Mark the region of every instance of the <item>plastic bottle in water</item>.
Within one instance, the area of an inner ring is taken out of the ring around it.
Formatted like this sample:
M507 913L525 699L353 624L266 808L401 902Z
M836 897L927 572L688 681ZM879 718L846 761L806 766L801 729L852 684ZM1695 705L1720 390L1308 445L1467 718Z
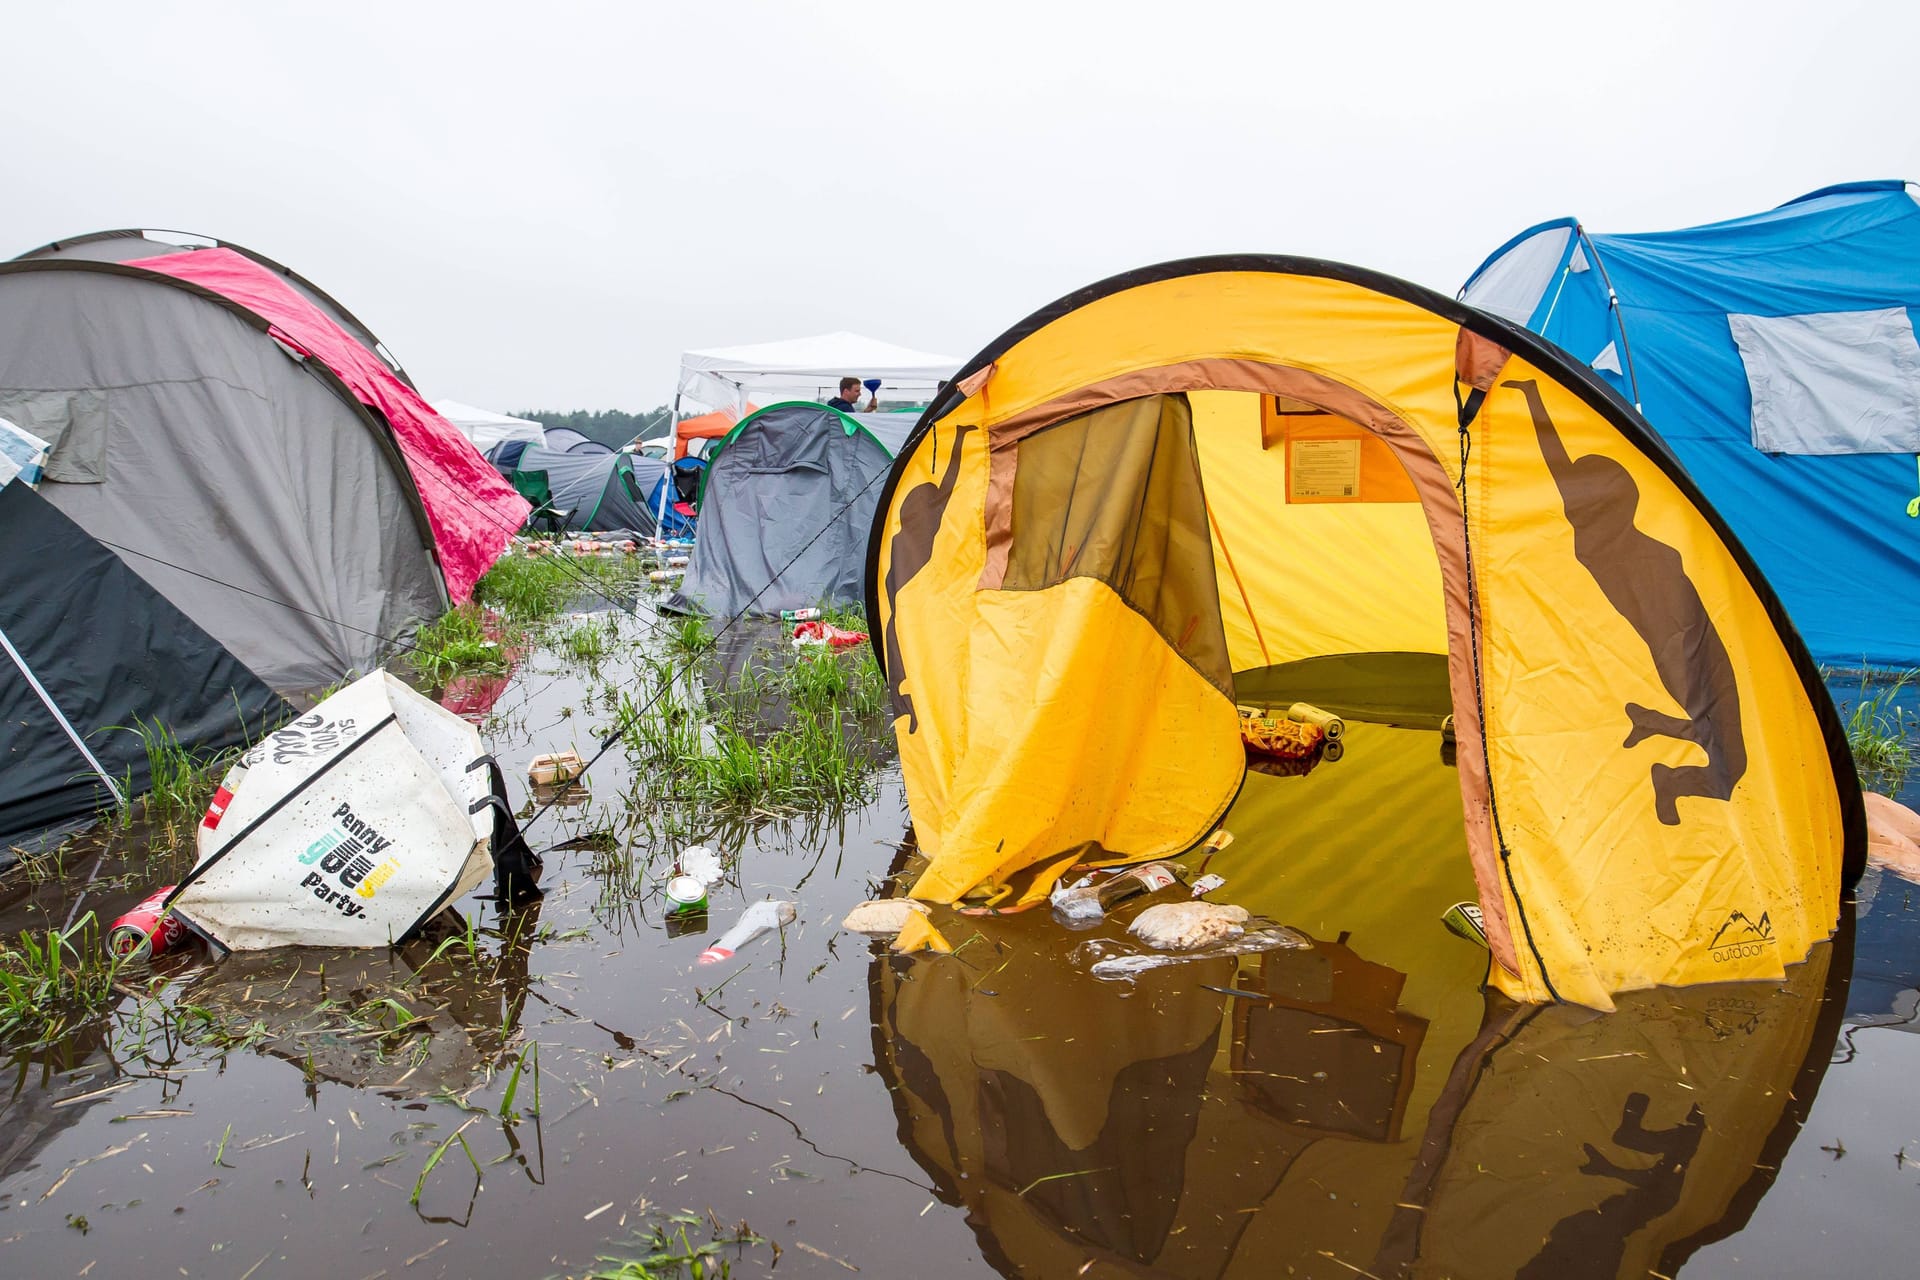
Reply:
M1175 868L1163 862L1153 862L1127 868L1097 884L1086 881L1058 891L1052 896L1051 904L1058 913L1068 920L1098 920L1119 903L1130 897L1159 890L1177 882L1179 877Z

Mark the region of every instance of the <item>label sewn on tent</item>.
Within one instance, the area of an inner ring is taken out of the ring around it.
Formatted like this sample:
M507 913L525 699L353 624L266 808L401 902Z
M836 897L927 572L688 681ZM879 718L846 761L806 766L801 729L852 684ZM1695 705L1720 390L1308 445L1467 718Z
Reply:
M1289 442L1288 459L1288 500L1309 499L1360 499L1361 440L1357 438L1340 439L1294 439Z

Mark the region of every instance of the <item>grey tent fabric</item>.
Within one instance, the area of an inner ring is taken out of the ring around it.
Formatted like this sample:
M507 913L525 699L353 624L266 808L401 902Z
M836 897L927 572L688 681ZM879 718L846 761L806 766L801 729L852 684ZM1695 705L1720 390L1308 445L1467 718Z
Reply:
M920 416L918 411L911 412L858 414L848 415L865 430L876 438L891 457L897 455Z
M50 455L41 496L98 540L270 686L283 692L314 688L373 665L406 629L446 608L445 588L409 472L384 428L328 371L291 356L241 309L164 278L85 261L0 264L0 402L35 420L56 418L77 447L70 457L65 442Z
M203 753L257 741L292 711L255 676L117 558L22 482L0 486L0 725L0 868L10 860L6 850L17 843L40 847L31 837L91 817L111 802L148 790L151 765L136 727L164 727L186 750Z
M282 277L332 321L386 363L398 377L412 386L411 378L369 328L332 297L295 272L261 254L238 245L188 233L125 229L97 232L54 242L18 256L15 261L61 259L109 262L133 262L195 248L220 247L237 252Z
M790 403L771 406L745 418L711 458L701 499L695 547L681 588L661 606L665 611L732 617L743 613L765 616L803 607L859 604L863 599L867 535L893 454L915 419L911 414L844 415L817 403Z
M589 437L570 428L560 427L548 427L546 433L546 447L552 451L563 452L575 445L588 442Z
M552 506L569 513L567 528L588 531L628 530L649 537L658 526L657 514L648 506L667 467L661 460L611 452L583 453L528 446L520 456L518 472L545 472Z

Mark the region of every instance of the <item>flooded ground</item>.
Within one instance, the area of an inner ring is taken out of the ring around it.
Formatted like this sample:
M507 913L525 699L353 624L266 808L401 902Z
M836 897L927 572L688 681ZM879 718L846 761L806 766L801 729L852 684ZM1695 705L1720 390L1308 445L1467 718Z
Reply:
M836 926L849 907L910 872L914 853L897 775L884 761L844 811L798 816L689 806L617 746L592 770L590 795L557 805L528 830L547 855L546 900L518 913L462 902L465 923L387 953L288 951L210 962L188 952L131 984L111 1017L10 1059L0 1127L0 1271L21 1276L570 1276L714 1243L737 1275L965 1277L1574 1276L1908 1273L1906 1221L1920 1189L1920 889L1870 872L1839 939L1777 983L1638 993L1605 1018L1575 1008L1521 1008L1480 992L1486 953L1441 927L1444 908L1470 896L1455 775L1437 728L1353 723L1346 757L1297 777L1252 774L1228 824L1236 839L1206 866L1228 880L1217 895L1312 935L1314 947L1165 967L1120 984L1088 976L1093 960L1127 950L1132 903L1083 933L1038 912L998 919L936 915L957 954L900 958ZM518 795L532 754L571 747L592 755L621 702L654 688L648 607L601 661L536 647L509 677L462 683L448 697L481 722ZM12 874L0 896L0 929L46 928L90 909L109 919L180 869L145 855L136 829L68 854L57 876ZM697 838L739 859L702 923L668 921L657 881L676 849ZM797 923L710 968L694 958L752 900L795 900ZM731 636L703 671L714 682L793 655L767 631ZM769 697L760 724L776 733L786 710ZM881 725L848 724L850 736L885 741Z

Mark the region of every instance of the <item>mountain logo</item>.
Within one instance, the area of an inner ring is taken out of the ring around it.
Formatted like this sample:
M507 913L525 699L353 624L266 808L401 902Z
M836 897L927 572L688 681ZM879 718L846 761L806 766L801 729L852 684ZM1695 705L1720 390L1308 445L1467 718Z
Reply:
M1758 956L1764 947L1772 945L1775 940L1769 914L1763 911L1756 921L1743 910L1731 910L1706 947L1714 962L1719 963Z

